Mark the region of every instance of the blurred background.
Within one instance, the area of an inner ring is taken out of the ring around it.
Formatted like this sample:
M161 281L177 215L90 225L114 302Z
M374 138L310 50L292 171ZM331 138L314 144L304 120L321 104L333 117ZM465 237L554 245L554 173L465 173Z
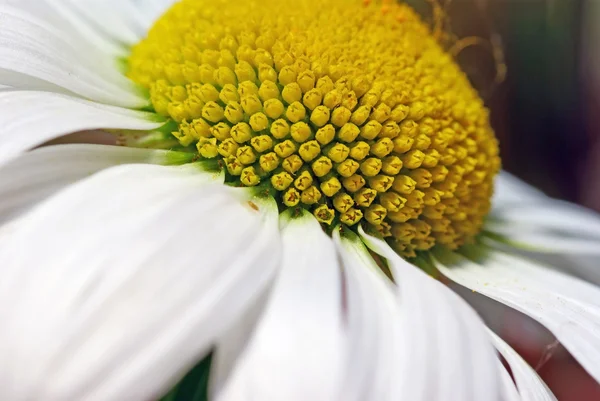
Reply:
M469 45L459 52L457 58L490 107L493 126L500 141L504 168L550 195L582 204L600 211L600 23L600 0L407 0L435 25L439 23L440 13L447 16L443 29L464 40L458 44ZM495 309L496 321L488 323L512 343L549 384L560 401L600 401L600 386L592 380L549 333L517 312L509 311L481 298L478 302L482 309ZM502 62L508 67L504 75Z

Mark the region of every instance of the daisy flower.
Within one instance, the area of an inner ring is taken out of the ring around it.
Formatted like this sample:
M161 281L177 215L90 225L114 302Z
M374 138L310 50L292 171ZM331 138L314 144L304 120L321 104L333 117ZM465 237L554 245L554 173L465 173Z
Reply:
M600 290L586 278L598 279L593 258L600 253L600 218L591 212L548 197L500 171L497 143L483 102L460 69L413 10L402 2L361 0L209 0L1 0L0 5L0 343L0 398L13 401L130 400L196 400L207 390L210 400L423 400L554 400L548 388L518 354L486 327L472 308L444 284L452 281L520 311L544 324L596 380L600 380ZM81 144L37 146L71 132L101 129L117 137L120 146Z

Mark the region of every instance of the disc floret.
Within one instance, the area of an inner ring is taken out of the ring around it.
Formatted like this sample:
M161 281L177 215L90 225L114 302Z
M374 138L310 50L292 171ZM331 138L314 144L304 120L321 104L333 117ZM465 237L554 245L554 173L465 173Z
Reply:
M380 232L401 255L411 256L438 243L454 249L476 236L490 207L493 177L499 168L498 147L482 101L449 55L441 48L412 9L402 3L349 0L298 0L292 4L275 0L237 2L184 0L175 4L152 28L147 38L135 47L130 58L129 77L149 89L154 110L176 121L179 127L173 133L182 146L195 150L199 158L221 160L227 171L230 184L247 186L270 185L283 209L300 206L309 210L325 225L340 223L351 226L361 223Z

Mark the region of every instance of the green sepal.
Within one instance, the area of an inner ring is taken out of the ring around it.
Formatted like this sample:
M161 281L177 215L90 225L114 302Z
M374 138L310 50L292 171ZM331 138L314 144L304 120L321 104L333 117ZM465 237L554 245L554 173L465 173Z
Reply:
M159 400L162 401L208 401L208 387L210 371L212 360L212 354L210 354L197 365L166 395Z

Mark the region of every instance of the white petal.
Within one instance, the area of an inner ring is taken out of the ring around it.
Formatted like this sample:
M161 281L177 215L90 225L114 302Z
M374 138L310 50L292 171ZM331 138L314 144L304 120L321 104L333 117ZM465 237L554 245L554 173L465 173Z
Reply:
M203 176L188 170L158 166L130 165L112 168L71 186L48 200L21 219L16 231L0 249L0 264L3 268L0 286L0 320L3 326L0 336L0 386L3 398L18 401L41 399L52 401L76 400L97 401L120 400L145 401L157 398L208 352L217 339L268 286L280 261L280 246L275 205L250 205L245 191L218 185L207 185Z
M173 152L161 150L138 149L104 145L72 144L66 144L39 148L24 154L0 168L0 225L24 212L32 206L65 187L104 169L121 164L159 164L163 165L180 164L191 161L191 154L179 152Z
M500 373L501 377L501 401L523 401L521 397L511 376L504 366L500 360L497 361L498 369Z
M305 212L304 216L291 218L282 231L283 247L284 251L282 265L267 306L245 351L242 355L232 376L216 399L226 401L254 399L264 401L294 400L329 401L337 399L340 388L340 374L344 365L342 359L345 344L342 328L342 291L341 272L334 246L313 216Z
M0 5L0 84L6 85L21 89L38 89L47 90L50 84L85 98L102 103L129 108L141 108L150 104L147 96L131 81L122 75L115 60L92 51L89 43L86 50L79 41L72 41L63 31L21 9ZM38 87L40 82L44 82L43 87Z
M83 45L88 44L87 53L97 53L106 56L125 56L129 53L124 45L116 42L92 26L77 13L69 3L64 1L44 0L2 0L2 3L22 10L34 16L68 35L69 43L84 48ZM100 0L110 7L116 1Z
M600 254L600 215L593 211L568 202L546 198L541 201L529 201L518 204L507 204L494 209L492 216L486 224L485 229L490 232L506 237L507 241L520 245L526 249L549 253L577 253Z
M72 132L99 128L112 129L148 130L156 129L165 123L161 118L151 113L139 112L100 104L54 93L21 91L0 92L0 108L2 112L0 116L0 166L20 153L47 141Z
M489 333L496 348L506 360L510 367L518 387L520 397L522 401L556 401L556 398L547 386L535 371L515 350L494 333L490 329Z
M501 205L519 203L525 201L539 201L547 197L543 192L528 184L505 171L501 171L497 176L495 180L494 193L492 201L493 208Z
M371 249L386 258L397 285L395 299L398 311L395 333L391 340L385 337L380 339L385 345L382 350L392 356L380 355L384 370L375 372L388 380L387 389L379 398L372 397L367 399L397 400L402 399L430 401L445 400L494 400L500 397L500 377L498 369L498 360L489 341L484 325L474 311L454 293L440 283L427 276L416 267L403 260L384 242L366 234L359 228L364 241ZM390 366L391 372L385 371Z
M403 332L399 322L400 307L396 299L393 285L378 268L364 246L357 242L357 238L341 237L339 229L334 229L333 234L343 265L346 288L346 301L349 362L347 371L344 377L341 401L352 401L375 400L381 401L396 400L399 394L393 392L392 383L402 378L403 371L397 370L398 363L405 356L400 353L400 344Z
M483 257L480 264L454 253L437 253L437 268L450 279L464 286L496 300L532 317L548 328L594 378L600 381L600 289L573 277L563 274L522 258L513 256L498 251L490 250Z

